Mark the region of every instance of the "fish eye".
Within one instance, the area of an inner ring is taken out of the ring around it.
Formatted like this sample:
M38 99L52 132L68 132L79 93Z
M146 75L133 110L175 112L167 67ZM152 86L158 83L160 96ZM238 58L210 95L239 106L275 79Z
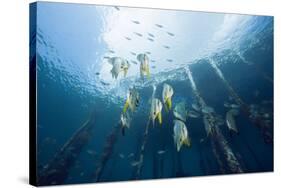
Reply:
M156 112L154 112L154 115L156 115Z

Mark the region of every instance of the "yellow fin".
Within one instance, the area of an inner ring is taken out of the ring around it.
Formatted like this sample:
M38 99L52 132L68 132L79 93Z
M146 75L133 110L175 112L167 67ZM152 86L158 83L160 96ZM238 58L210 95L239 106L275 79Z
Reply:
M183 142L183 144L189 147L191 146L191 144L190 140L186 139L184 139Z
M169 110L172 108L172 102L171 98L167 98L166 102L167 100L167 106Z
M160 111L157 116L160 126L162 123L162 115Z
M148 65L146 68L146 73L148 77L149 79L150 77L150 73Z
M123 109L123 113L125 113L127 110L129 106L129 99L127 99Z
M129 69L124 69L124 77L126 77L128 70Z
M164 101L163 102L165 110L165 112L168 112L169 111L166 101L167 101L167 97L165 95L164 97Z

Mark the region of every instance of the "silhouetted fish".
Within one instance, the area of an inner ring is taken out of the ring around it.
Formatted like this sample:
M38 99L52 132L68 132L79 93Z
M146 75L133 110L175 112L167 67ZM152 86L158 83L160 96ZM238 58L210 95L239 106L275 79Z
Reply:
M111 50L108 51L111 53L115 53L115 51Z
M124 159L125 155L124 157L124 154L120 153L119 156L120 158Z
M152 68L155 69L157 67L153 65Z
M165 150L160 150L156 152L160 155L165 153L167 151Z
M100 73L98 72L94 73L97 75L100 75Z
M134 156L134 153L130 153L128 156L128 158L129 158Z
M134 34L140 37L144 36L143 35L139 33L135 32L134 33Z
M95 151L91 150L87 150L87 153L90 155L96 155L97 153Z
M114 8L119 11L120 11L120 8L118 6L114 6Z
M157 62L155 60L151 60L151 62Z
M192 118L198 118L200 115L198 112L191 110L188 111L188 116Z
M151 38L147 38L149 41L153 42L155 41Z
M205 114L214 113L214 109L213 108L208 106L204 106L202 109L202 112Z
M173 60L171 59L167 59L168 62L173 62Z
M132 20L132 22L136 24L140 24L140 22L135 20Z
M198 104L192 104L192 108L197 111L200 111L200 106L199 108Z
M163 28L163 26L159 24L154 24L158 27L161 28Z
M166 45L163 45L164 48L169 49L170 49L170 47Z
M133 166L137 166L142 162L138 161L133 161L132 163L131 161L131 166L135 167Z
M100 81L100 83L106 86L110 85L110 84L103 81Z
M147 34L151 37L154 37L154 35L150 33Z
M171 36L175 36L173 33L169 32L166 33L169 34Z
M131 52L130 53L135 56L136 54L137 53Z
M125 39L130 40L132 39L128 37L124 37L126 38Z
M151 53L152 52L146 51L145 53L150 55Z

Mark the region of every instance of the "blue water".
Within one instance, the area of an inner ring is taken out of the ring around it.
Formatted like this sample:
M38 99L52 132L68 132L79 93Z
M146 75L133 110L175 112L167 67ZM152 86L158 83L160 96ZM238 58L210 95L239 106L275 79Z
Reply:
M37 159L39 173L50 162L59 150L87 119L91 111L95 110L95 123L90 140L83 148L74 164L70 166L68 176L62 183L82 183L95 182L93 175L97 168L108 136L119 121L128 89L135 86L140 94L140 104L133 116L131 126L124 137L119 131L112 155L106 164L99 181L118 181L135 179L135 168L131 163L138 160L146 124L148 120L150 107L149 102L152 92L152 85L157 85L156 96L161 99L163 84L168 83L174 88L174 94L172 100L173 105L185 100L188 108L192 109L191 104L197 102L183 67L189 66L198 90L205 102L215 110L224 119L228 109L224 106L224 102L234 103L225 85L209 63L210 59L214 60L233 89L246 104L258 106L262 111L261 116L266 113L270 115L270 127L273 123L273 17L196 12L149 9L57 3L37 3L37 33L36 37L37 59L37 140L38 148ZM186 122L192 144L190 148L184 147L177 153L173 139L173 113L162 110L163 125L150 126L145 150L143 167L140 179L183 177L224 174L220 170L209 141L201 142L206 136L202 118L189 118ZM230 134L225 123L219 126L230 147L239 161L244 172L262 172L273 171L273 143L265 143L261 129L241 113L235 118L239 134ZM127 77L120 76L116 81L110 75L111 66L104 57L119 56L129 60L137 61L132 52L137 54L148 52L149 59L156 62L150 62L152 78L142 80L139 75L139 65L131 64ZM153 33L155 41L147 41L147 33ZM135 35L134 32L142 33L142 37ZM136 24L131 21L136 19L141 24ZM165 154L157 154L161 150L165 150ZM162 29L154 24L162 24ZM175 36L171 36L166 33L172 32ZM133 152L132 158L127 156ZM170 49L162 48L169 45ZM166 60L172 58L172 63ZM123 38L128 36L131 40Z

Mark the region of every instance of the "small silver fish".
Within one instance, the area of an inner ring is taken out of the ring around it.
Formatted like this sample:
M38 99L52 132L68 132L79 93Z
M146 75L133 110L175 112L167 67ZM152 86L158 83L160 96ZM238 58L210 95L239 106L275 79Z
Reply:
M124 37L126 38L125 39L130 40L132 39L128 37Z
M159 150L157 153L160 155L164 154L165 152L166 154L166 150Z
M264 112L263 117L267 119L270 118L270 114L269 113L265 113Z
M140 163L140 161L132 161L131 163L131 167L132 165L134 167L139 165Z
M240 108L240 105L235 104L231 104L230 107L233 108Z
M134 153L130 153L128 156L128 158L129 158L134 156Z
M166 33L171 36L175 36L173 33L169 32Z
M124 154L120 153L119 156L121 159L124 159L125 155L124 157Z
M106 82L105 82L101 80L100 83L105 86L109 86L111 84Z
M135 20L132 20L132 22L136 24L140 24L140 22Z
M118 6L114 6L114 8L119 11L120 11L120 8Z
M193 104L191 105L194 110L199 111L200 111L200 109L198 105L197 104Z
M149 36L154 38L154 35L150 33L148 33Z
M95 155L97 153L92 150L87 150L87 153L90 155Z
M188 116L192 118L196 118L200 117L200 114L198 112L190 110L189 112L188 110Z
M208 106L204 106L202 109L202 112L206 114L210 113L214 113L214 109L213 108Z
M224 102L224 107L229 108L230 108L230 104L228 102Z
M154 42L154 39L150 38L147 38L149 41Z
M135 32L134 33L134 34L140 37L144 36L143 35L139 33Z
M163 45L164 48L169 49L170 49L170 47L166 45Z
M205 141L205 138L201 138L200 140L200 144L201 143Z
M159 24L154 24L158 27L161 28L163 28L163 26Z
M230 131L234 131L234 132L238 133L238 131L234 117L234 116L238 115L238 111L234 109L232 109L228 111L226 115L226 122L227 126Z

